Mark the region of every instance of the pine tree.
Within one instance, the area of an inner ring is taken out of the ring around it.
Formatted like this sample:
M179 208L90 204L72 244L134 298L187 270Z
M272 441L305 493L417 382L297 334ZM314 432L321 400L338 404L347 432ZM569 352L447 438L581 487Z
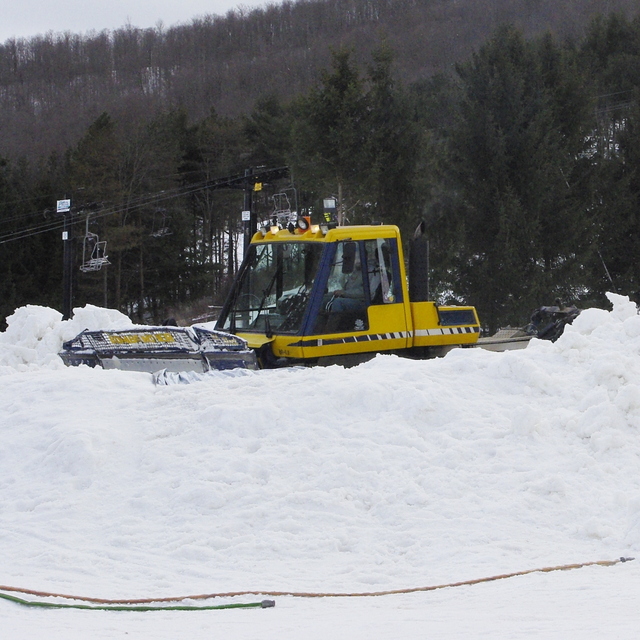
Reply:
M589 135L589 152L581 162L584 167L582 186L590 199L588 207L591 254L584 264L589 274L593 300L597 303L605 303L604 292L612 290L629 295L639 301L639 287L638 256L636 241L640 227L637 216L640 181L640 159L638 155L640 114L638 107L640 96L640 20L629 21L620 14L593 20L578 51L580 63L588 70L590 87L594 100L593 108L594 118Z
M289 110L285 108L275 95L271 94L263 97L256 102L251 113L244 118L243 127L245 136L251 150L248 160L250 166L278 167L287 165L291 147L291 129L292 119Z
M457 68L464 92L458 117L448 142L453 174L451 180L456 193L455 201L450 205L451 219L446 221L460 236L451 280L459 297L478 306L482 318L493 331L500 324L525 322L531 310L579 284L565 281L571 275L567 265L577 264L575 243L579 229L579 208L572 199L575 193L569 181L575 155L579 153L580 123L563 129L560 115L570 101L576 99L566 75L568 67L555 60L558 54L548 39L540 45L527 43L519 32L510 27L503 27L469 62Z
M294 112L296 116L293 134L293 153L292 164L296 181L303 188L321 197L333 194L338 198L339 217L351 215L350 210L361 202L366 141L366 127L367 105L364 93L363 81L358 70L351 61L351 52L345 49L333 52L332 71L323 71L320 83L294 105Z
M369 66L368 79L369 88L366 94L367 115L364 122L366 131L363 163L364 169L363 182L367 189L372 219L398 225L406 232L416 223L417 216L414 194L420 139L419 130L414 121L408 97L395 80L392 69L393 53L384 43L373 55L373 63Z

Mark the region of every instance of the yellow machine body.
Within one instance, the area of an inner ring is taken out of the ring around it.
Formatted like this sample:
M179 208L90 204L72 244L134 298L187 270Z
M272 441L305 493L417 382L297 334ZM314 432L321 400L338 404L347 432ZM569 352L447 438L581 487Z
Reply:
M335 227L325 232L313 227L305 232L276 229L256 233L216 328L243 337L258 353L264 367L290 363L310 363L380 352L434 351L458 345L471 345L478 341L480 326L474 307L439 306L432 302L414 302L410 300L399 228L392 225Z

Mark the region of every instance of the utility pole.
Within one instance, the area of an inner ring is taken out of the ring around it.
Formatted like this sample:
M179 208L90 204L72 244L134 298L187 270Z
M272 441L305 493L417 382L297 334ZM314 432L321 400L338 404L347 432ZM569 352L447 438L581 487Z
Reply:
M63 306L62 311L64 320L70 319L72 314L72 280L73 276L72 269L73 265L72 244L72 239L70 236L70 229L72 225L71 216L71 199L57 200L56 214L63 216L63 230L62 234L63 246Z
M245 169L244 174L236 175L212 180L206 183L206 188L213 190L227 189L244 190L244 198L242 215L244 252L248 251L251 239L257 230L257 214L254 210L253 203L253 192L261 189L263 183L282 179L290 174L289 168L285 166L280 168L268 169L261 168L255 169L251 168Z
M257 228L256 214L252 206L252 202L253 182L249 179L253 173L253 168L247 168L244 173L245 179L244 188L244 201L242 215L242 219L244 224L243 235L243 246L245 256L250 246L251 239Z

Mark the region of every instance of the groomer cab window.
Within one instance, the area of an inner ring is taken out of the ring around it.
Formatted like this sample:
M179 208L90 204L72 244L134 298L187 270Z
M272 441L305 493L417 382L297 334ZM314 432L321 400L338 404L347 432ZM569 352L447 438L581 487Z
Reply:
M223 312L217 326L226 331L296 333L300 331L323 251L323 245L319 243L284 242L251 245L243 270L236 284L227 310Z
M400 289L397 256L397 245L395 239L380 238L375 240L338 242L334 256L330 267L321 307L313 330L314 334L364 331L369 329L368 308L373 305L383 305L398 302L397 293Z

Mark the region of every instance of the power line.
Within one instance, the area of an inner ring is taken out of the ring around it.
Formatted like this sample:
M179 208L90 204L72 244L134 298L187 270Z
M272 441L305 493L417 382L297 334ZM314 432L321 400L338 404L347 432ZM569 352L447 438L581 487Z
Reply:
M203 186L190 187L158 192L150 196L142 196L132 200L123 206L108 208L92 215L94 219L106 217L113 215L135 211L143 207L178 197L191 195L207 188L206 183L201 183ZM24 239L37 235L58 229L62 229L63 223L57 220L46 222L26 228L0 234L0 244L5 244L12 241ZM8 220L14 221L34 214L27 214L23 216L17 216ZM76 213L76 215L82 213L82 210Z
M95 220L113 215L132 212L144 207L179 197L189 196L206 190L233 189L246 189L249 182L262 180L279 179L289 172L288 167L280 167L272 169L260 169L250 175L240 174L201 182L169 190L164 190L148 195L139 197L128 202L124 206L108 208L91 215ZM17 240L25 239L36 235L63 228L63 221L49 221L42 224L25 229L0 234L0 245Z

